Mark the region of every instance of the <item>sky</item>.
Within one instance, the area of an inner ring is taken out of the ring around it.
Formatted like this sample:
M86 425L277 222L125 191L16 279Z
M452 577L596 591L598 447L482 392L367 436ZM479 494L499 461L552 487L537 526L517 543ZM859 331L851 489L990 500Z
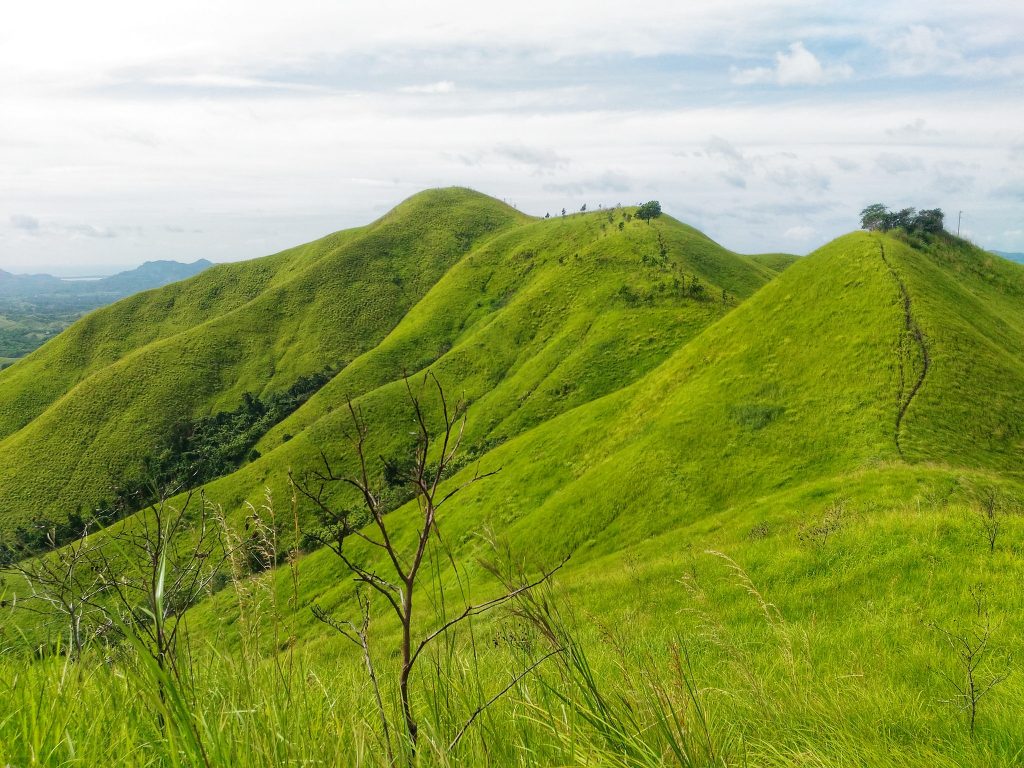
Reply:
M466 0L343 2L324 0L218 0L6 3L0 33L0 270L75 275L111 273L153 259L229 261L266 255L340 229L367 223L424 187L468 185L535 215L659 199L665 211L738 252L807 252L858 225L859 210L876 201L892 207L944 208L948 223L984 247L1024 252L1024 4L1007 0L863 2L707 0L486 3Z

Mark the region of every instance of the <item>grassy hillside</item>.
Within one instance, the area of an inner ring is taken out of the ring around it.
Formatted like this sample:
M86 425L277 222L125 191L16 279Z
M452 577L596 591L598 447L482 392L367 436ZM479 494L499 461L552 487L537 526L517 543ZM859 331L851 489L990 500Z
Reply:
M444 272L478 241L522 219L513 209L467 190L445 190L418 195L367 228L342 233L265 259L216 267L192 280L136 296L89 316L28 358L0 374L0 484L5 488L0 517L8 526L44 514L58 519L78 506L95 504L124 475L138 471L139 457L153 450L181 415L203 414L235 407L243 393L285 389L301 376L343 366L379 341Z
M334 406L346 395L357 399L381 439L374 452L396 456L402 448L391 436L405 433L404 389L394 378L403 360L414 371L429 365L444 380L464 390L470 402L469 440L488 447L524 435L486 458L507 470L491 484L494 496L480 498L481 510L502 510L501 527L532 549L550 547L549 556L585 545L617 547L753 498L811 481L884 467L903 458L896 442L896 418L906 459L974 471L1019 470L1023 375L1012 352L1024 337L1012 308L1023 270L1003 262L997 277L979 277L968 265L977 252L965 249L956 270L944 265L946 246L917 251L894 239L858 234L844 237L793 265L781 276L705 330L709 317L687 324L685 313L721 311L698 302L685 302L674 314L656 305L626 313L601 294L587 310L607 306L582 338L542 284L507 305L532 326L506 326L501 315L438 358L416 357L419 317L413 312L380 347L359 360L260 443L263 459L209 489L233 505L245 498L258 503L264 482L283 493L283 479L275 467L306 465L319 448L334 449L348 414ZM920 389L908 397L923 369L921 353L907 327L901 280L910 292L914 322L922 325L931 363ZM471 261L457 269L423 301L428 306L438 292L444 306L458 306L445 293ZM954 395L964 387L993 394L996 409ZM962 357L964 347L1000 343L999 352L980 360ZM361 376L391 354L392 344L401 349L377 380ZM991 296L983 313L959 294L975 290ZM594 285L612 294L616 283L599 274ZM544 307L556 307L552 331L544 328ZM581 276L560 282L577 290L587 285ZM508 469L518 456L525 476ZM538 528L546 531L542 545L532 541ZM573 458L536 463L534 456ZM642 237L650 234L643 224L634 230Z
M564 598L595 617L589 640L606 651L599 664L611 673L620 643L635 663L645 648L662 648L682 638L697 659L700 683L730 693L714 699L722 721L741 729L754 764L789 764L803 754L814 764L1014 764L1024 730L1014 702L1022 692L1017 675L990 695L980 739L968 738L957 710L940 704L950 693L935 670L952 668L945 640L934 626L955 626L973 615L971 589L984 588L1000 627L993 642L1001 651L1014 648L1024 634L1020 520L1006 517L1002 544L990 554L978 517L977 498L987 487L1020 498L1015 430L991 431L994 422L1019 425L1024 382L1002 351L1022 339L1013 309L1024 270L1000 261L979 269L977 250L941 240L916 248L894 238L857 233L840 239L796 263L738 307L682 344L633 384L539 422L484 454L480 465L502 471L470 491L445 517L445 535L478 584L488 577L471 563L486 552L479 535L490 530L535 564L550 564L571 553ZM318 551L302 560L300 604L346 605L351 593L330 552ZM399 388L390 385L357 400L383 434L400 434L408 418ZM310 427L277 461L301 466L301 453L331 443L344 421L341 415ZM223 634L233 624L229 595L222 595L195 614L205 632ZM491 400L471 387L470 423L482 436L492 436ZM293 615L290 630L317 648L330 640L307 612ZM234 503L255 479L241 475L210 486L209 493ZM961 360L963 347L998 344L987 362ZM269 454L260 478L286 499ZM1000 407L957 395L965 391L995 392ZM442 359L432 367L448 382L466 379ZM914 330L928 347L928 370ZM964 295L983 297L984 313Z
M636 356L644 346L634 343L619 360L609 357L563 372L568 356L559 356L546 367L530 358L527 373L497 381L467 363L458 344L430 366L442 379L464 388L470 401L471 439L498 443L485 462L505 469L462 508L466 531L491 521L522 546L551 558L568 551L607 552L761 498L823 480L877 472L903 462L896 441L896 420L924 365L907 333L903 296L894 273L881 257L881 249L912 291L914 315L926 330L931 366L899 424L907 462L972 474L1000 471L1007 480L1016 475L1024 386L1012 354L991 356L986 365L957 356L962 344L989 344L1001 307L1008 312L1023 271L1007 266L998 287L989 286L991 316L960 299L942 304L949 291L980 290L980 284L941 267L942 251L926 254L889 238L858 234L844 237L800 261L750 299L701 332L673 338L671 353L640 376ZM353 377L375 357L370 353L265 438L265 456L243 472L212 485L209 492L235 503L265 482L284 490L272 467L300 465L319 447L334 448L348 415L323 403L339 389L355 398L381 436L373 451L389 455L399 447L382 436L402 434L407 417L402 386L392 381L377 389ZM1001 407L991 409L969 400L952 395L963 386L992 393ZM565 380L587 387L589 398L578 405L566 393ZM500 346L480 341L478 358L502 360ZM614 391L601 376L637 383ZM663 329L682 326L651 310ZM381 348L409 332L403 322ZM614 316L619 338L632 328ZM1007 324L1004 345L1020 343ZM275 450L274 443L282 433L296 436ZM501 339L516 333L502 327ZM537 318L536 308L520 316Z
M285 388L301 376L331 368L342 372L317 397L258 443L264 459L230 484L258 496L267 468L287 465L336 430L337 418L322 419L346 399L382 388L388 391L382 405L400 391L400 374L436 363L439 374L457 379L488 417L475 423L474 439L500 441L555 414L609 392L643 375L679 345L751 294L774 273L769 267L725 251L696 231L667 219L654 227L634 221L620 232L610 212L532 223L497 201L461 189L418 195L367 229L348 232L266 259L215 268L195 280L138 296L92 315L0 378L7 437L0 445L0 478L8 492L0 502L0 518L10 527L40 513L57 519L81 505L95 504L112 484L139 471L138 458L156 447L181 415L232 409L246 392L262 393ZM703 293L690 296L696 278Z
M948 237L918 240L864 233L849 234L800 259L734 255L668 216L647 224L614 210L538 222L467 191L442 191L415 198L372 226L235 268L235 282L215 270L174 290L199 291L204 280L224 280L202 312L159 291L97 314L0 376L0 396L21 408L0 448L3 511L10 526L27 498L52 515L94 492L183 410L199 413L233 407L245 391L270 392L329 365L339 371L319 392L257 442L258 458L206 487L207 495L238 521L270 495L280 521L289 517L287 471L301 477L325 452L338 472L353 468L345 403L351 398L370 426L367 456L398 460L409 451L412 417L402 376L431 372L469 404L465 454L498 474L470 487L443 514L444 547L431 552L437 581L455 593L469 581L477 600L497 588L481 563L494 539L535 568L572 556L551 596L589 656L606 708L624 701L624 724L651 753L623 748L624 735L573 698L571 669L525 682L481 722L465 753L447 753L453 711L470 712L484 690L496 690L543 639L508 613L479 620L474 633L432 659L416 705L430 734L422 764L462 764L1015 765L1024 753L1020 670L987 693L974 734L948 698L961 670L942 630L974 625L980 593L995 623L984 674L994 674L1024 636L1023 524L1013 505L1024 496L1024 315L1024 269ZM215 645L194 709L232 765L332 760L383 764L358 650L311 617L314 602L352 617L352 583L332 553L322 549L302 555L296 564L221 590L190 611L188 624L199 645ZM56 691L55 670L37 669L33 690L49 690L72 711L104 692L130 719L146 720L122 678L86 684L73 696ZM687 740L707 721L715 756L680 760L652 701L680 704ZM81 356L46 402L30 399L28 382L63 354ZM395 626L382 604L373 604L374 651L385 674L393 671ZM73 740L83 756L100 746L56 706L46 712L62 751ZM110 715L98 730L139 751L159 738ZM987 540L980 503L989 490L1008 502L997 540ZM389 513L395 540L412 542L415 504ZM0 699L12 711L40 716L40 707L14 688ZM108 350L83 353L79 341L90 320L95 335L110 334ZM337 506L358 504L355 494L338 487L327 496ZM387 565L366 545L354 553L370 569ZM0 736L14 734L27 715L0 722ZM425 613L452 610L431 592ZM249 294L227 290L249 274ZM117 344L113 316L127 323Z

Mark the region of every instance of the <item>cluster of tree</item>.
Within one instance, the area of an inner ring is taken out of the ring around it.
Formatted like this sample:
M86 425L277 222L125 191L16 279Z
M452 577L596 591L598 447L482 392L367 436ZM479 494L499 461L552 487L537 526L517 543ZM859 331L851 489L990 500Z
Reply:
M14 530L12 541L0 541L0 568L10 565L30 555L45 551L54 547L75 540L88 525L80 507L63 521L55 521L46 517L36 520L32 525L22 525Z
M300 377L289 389L262 397L245 392L241 405L234 410L197 418L183 418L173 427L164 444L152 455L143 458L139 474L116 483L109 497L101 500L91 512L86 513L80 508L61 521L42 519L16 529L12 541L0 541L0 565L12 563L26 557L75 540L89 523L104 527L158 501L161 489L183 489L193 488L234 471L244 460L254 460L260 456L252 447L268 430L294 411L333 377L331 370Z
M901 229L909 233L933 233L943 231L944 212L940 209L925 209L918 211L912 207L902 209L898 211L890 211L884 204L877 203L868 206L861 213L861 228L871 231L889 231L895 229Z
M659 282L652 290L639 290L627 285L622 285L616 295L618 299L628 306L634 307L653 303L656 297L656 293L666 294L679 298L687 298L700 302L706 301L711 298L706 286L696 275L689 276L683 275L674 277L671 283L664 281Z

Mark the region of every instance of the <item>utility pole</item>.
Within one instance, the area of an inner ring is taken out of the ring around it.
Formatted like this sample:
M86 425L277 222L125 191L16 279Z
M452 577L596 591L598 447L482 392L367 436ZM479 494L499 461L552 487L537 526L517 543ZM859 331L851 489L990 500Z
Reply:
M958 216L957 237L961 236L960 235L960 231L962 215L962 210L958 212Z

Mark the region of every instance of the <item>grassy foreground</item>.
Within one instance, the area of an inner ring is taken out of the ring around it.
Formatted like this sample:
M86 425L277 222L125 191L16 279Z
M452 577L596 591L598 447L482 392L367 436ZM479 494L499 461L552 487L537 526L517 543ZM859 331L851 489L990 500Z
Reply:
M974 735L942 672L959 679L955 653L936 629L974 621L969 588L984 584L997 628L979 679L998 670L1021 639L1022 571L1018 552L1006 546L989 553L968 506L922 498L896 499L911 477L899 469L864 483L890 510L850 498L840 527L826 540L797 536L796 523L782 512L795 497L776 498L770 528L731 542L718 535L714 518L686 532L592 562L527 604L473 623L430 656L413 683L421 733L414 765L1014 766L1024 757L1023 676L1014 674L982 700ZM299 586L284 572L236 581L203 607L191 625L186 682L177 685L129 646L105 650L97 645L78 663L56 656L34 661L10 652L0 656L0 759L13 766L48 765L389 766L373 689L356 650L294 606L325 566L320 553L298 562ZM407 763L407 743L399 736L394 627L383 617L373 618L372 645L398 763ZM454 748L450 746L477 708L511 684L508 692L476 717ZM472 564L464 577L478 580L481 595L494 589ZM1018 521L1005 532L1008 541L1021 541ZM702 548L714 541L732 554ZM162 700L158 692L162 680L172 692ZM534 673L515 678L542 658Z

